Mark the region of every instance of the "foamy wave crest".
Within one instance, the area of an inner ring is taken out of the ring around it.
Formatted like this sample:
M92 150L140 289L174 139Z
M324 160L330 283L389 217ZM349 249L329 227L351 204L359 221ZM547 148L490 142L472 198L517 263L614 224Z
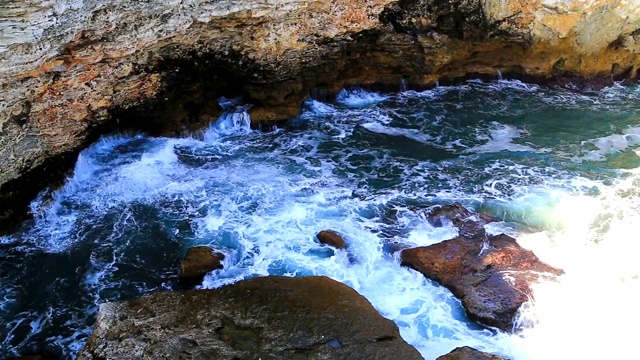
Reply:
M229 111L222 113L218 119L212 124L208 128L204 133L203 138L206 143L213 143L218 142L221 136L235 134L242 134L251 131L251 120L248 112L249 106L241 106Z
M360 89L355 89L351 90L343 89L338 94L336 98L336 102L347 107L352 108L362 108L370 106L381 102L387 99L387 97L378 93L374 92L370 92Z
M432 139L429 135L422 133L418 130L414 129L404 129L391 127L383 125L379 123L375 122L376 123L366 123L361 126L372 132L394 136L401 136L420 142L424 143L428 143Z
M305 111L302 115L304 118L305 114L321 115L327 115L335 112L337 110L333 106L313 99L310 99L305 102Z

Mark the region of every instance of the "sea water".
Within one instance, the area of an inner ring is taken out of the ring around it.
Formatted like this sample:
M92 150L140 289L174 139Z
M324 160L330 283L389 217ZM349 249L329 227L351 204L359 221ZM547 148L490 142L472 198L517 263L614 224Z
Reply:
M17 232L0 238L0 358L41 349L72 358L88 339L100 303L129 299L158 290L175 290L178 264L190 246L209 245L225 254L224 268L207 275L202 288L215 288L255 276L276 275L295 276L326 275L359 291L382 315L398 324L402 337L429 360L466 345L514 359L578 359L627 358L635 353L636 326L640 323L640 238L640 87L616 85L597 91L581 92L504 80L486 83L477 81L420 92L382 94L346 88L332 102L306 101L301 115L272 132L251 131L247 105L236 99L221 99L228 111L202 132L178 138L160 138L137 134L120 134L102 138L80 154L74 170L62 188L44 191L30 205L35 220L24 223ZM397 247L430 245L457 236L455 227L432 227L416 210L456 202L503 220L487 227L488 232L511 234L543 260L567 272L556 281L535 285L535 300L521 308L518 333L510 334L469 321L460 303L449 291L400 264ZM349 246L338 251L320 244L314 235L325 228L341 232Z

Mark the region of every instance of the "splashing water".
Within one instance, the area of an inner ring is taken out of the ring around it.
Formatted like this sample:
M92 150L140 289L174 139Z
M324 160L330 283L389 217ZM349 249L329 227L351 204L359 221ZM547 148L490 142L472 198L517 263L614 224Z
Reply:
M386 97L378 93L372 92L368 92L361 89L356 89L350 90L342 89L338 94L336 98L336 102L350 108L363 108L384 101Z
M0 358L41 348L72 358L88 338L99 303L133 298L158 289L173 289L179 261L191 245L210 245L226 254L224 268L206 276L203 287L214 288L246 278L271 274L295 276L325 275L349 285L369 299L376 309L399 326L403 338L430 360L465 344L513 359L610 358L633 355L634 333L627 328L640 322L636 305L640 299L638 249L634 226L640 222L639 128L640 88L616 86L588 94L503 80L489 83L471 82L458 86L441 86L429 91L384 95L357 90L342 91L334 104L309 100L302 115L270 134L250 131L248 111L234 99L222 99L227 112L199 136L184 138L154 138L141 135L106 137L81 153L72 176L60 190L43 192L30 206L35 218L14 234L1 238L0 289ZM490 233L510 233L545 261L566 271L558 282L538 284L535 289L536 301L522 309L520 323L529 324L520 334L509 334L469 322L459 301L451 293L412 270L401 267L393 246L426 246L458 235L453 227L433 228L414 209L456 201L504 220L487 226ZM336 250L320 245L313 235L326 228L342 232L349 244L348 250Z

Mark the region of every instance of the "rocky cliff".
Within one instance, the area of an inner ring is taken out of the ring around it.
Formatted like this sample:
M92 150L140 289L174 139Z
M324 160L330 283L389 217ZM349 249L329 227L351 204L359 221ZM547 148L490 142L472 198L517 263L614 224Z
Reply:
M506 76L546 80L582 79L606 84L615 79L636 78L640 64L640 4L636 1L604 0L315 0L160 0L137 2L118 0L4 0L0 2L0 174L0 233L25 214L26 204L45 186L68 170L78 151L101 134L117 128L132 128L153 133L174 133L210 122L221 112L216 97L241 95L253 106L251 113L253 123L270 123L296 116L301 102L313 88L325 88L330 92L349 84L381 84L398 88L401 80L418 87L473 76L495 76L498 70Z

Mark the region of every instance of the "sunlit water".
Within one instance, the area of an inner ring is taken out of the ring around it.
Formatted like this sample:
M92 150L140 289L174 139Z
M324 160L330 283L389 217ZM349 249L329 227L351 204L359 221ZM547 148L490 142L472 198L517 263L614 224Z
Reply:
M307 102L303 114L271 134L249 130L245 108L231 110L203 133L184 138L154 138L141 135L105 137L80 155L73 175L61 190L43 194L31 204L35 219L13 235L0 237L0 358L42 348L71 358L88 339L99 303L136 297L160 289L174 289L179 261L191 245L210 245L225 253L224 269L206 276L204 287L213 288L246 278L271 274L296 276L325 275L349 285L369 299L378 311L398 325L404 338L430 360L464 344L515 359L600 359L635 354L640 298L640 169L640 88L616 86L590 94L507 81L491 83L474 82L426 91L384 95L357 90L340 92L335 103ZM433 228L415 210L455 201L505 220L489 227L490 232L511 234L546 261L567 271L560 281L536 286L536 302L523 309L521 321L525 329L514 335L479 326L466 318L461 305L449 292L412 270L401 267L393 244L428 245L456 236L454 227ZM313 235L328 227L344 234L350 248L337 252L319 244ZM225 99L225 106L238 105Z

